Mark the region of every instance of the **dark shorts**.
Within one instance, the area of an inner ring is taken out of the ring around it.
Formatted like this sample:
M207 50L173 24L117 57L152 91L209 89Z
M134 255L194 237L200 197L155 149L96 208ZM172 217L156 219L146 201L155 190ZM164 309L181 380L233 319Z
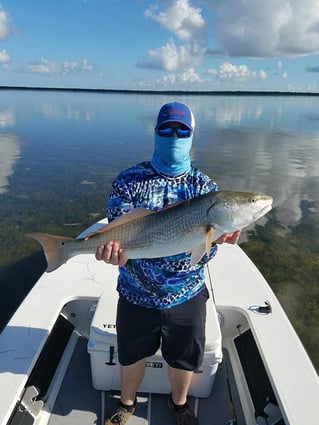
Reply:
M154 355L160 346L164 358L171 367L186 370L195 370L199 368L202 362L204 353L205 343L206 303L209 296L206 286L202 291L192 299L181 304L165 310L159 310L137 306L127 301L121 295L118 302L117 317L117 330L119 361L122 366L130 365L142 359Z

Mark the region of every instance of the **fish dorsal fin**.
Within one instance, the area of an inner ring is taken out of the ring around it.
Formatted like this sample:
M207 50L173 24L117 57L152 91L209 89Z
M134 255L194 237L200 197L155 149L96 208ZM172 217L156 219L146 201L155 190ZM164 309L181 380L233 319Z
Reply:
M199 262L206 252L208 256L209 255L211 247L213 240L213 230L211 227L207 229L206 238L204 242L196 247L191 251L191 266L193 266Z
M159 211L157 212L164 211L165 211L175 207L181 204L185 204L186 202L186 204L190 202L190 200L180 200L182 201L178 201L174 203L167 205L165 207Z
M98 234L100 234L124 224L130 223L131 222L145 217L151 215L156 214L156 212L145 208L136 208L126 213L115 219L111 222L102 227L95 232L90 233L86 235L85 239L89 239Z

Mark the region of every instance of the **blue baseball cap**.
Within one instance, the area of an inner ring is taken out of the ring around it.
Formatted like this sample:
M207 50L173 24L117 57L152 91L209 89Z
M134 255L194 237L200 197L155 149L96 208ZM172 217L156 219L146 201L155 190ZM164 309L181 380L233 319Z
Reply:
M190 108L185 104L174 101L176 102L165 103L161 108L158 115L155 130L162 125L171 122L177 122L183 124L193 132L195 125L195 120L192 112Z

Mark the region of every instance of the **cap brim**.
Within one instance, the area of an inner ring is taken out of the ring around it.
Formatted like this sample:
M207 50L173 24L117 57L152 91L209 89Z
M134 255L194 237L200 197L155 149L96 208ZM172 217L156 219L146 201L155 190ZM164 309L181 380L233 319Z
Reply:
M171 119L163 121L158 125L157 125L155 129L157 130L158 128L159 127L163 125L164 124L173 122L182 124L186 126L189 130L194 131L194 129L189 124L189 123L184 121L180 119L176 120L178 119Z

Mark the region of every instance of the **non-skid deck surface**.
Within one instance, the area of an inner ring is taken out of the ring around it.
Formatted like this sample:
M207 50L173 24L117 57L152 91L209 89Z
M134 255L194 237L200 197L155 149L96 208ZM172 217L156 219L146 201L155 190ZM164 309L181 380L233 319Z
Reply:
M104 403L106 416L112 414L117 404L119 396L119 392L105 392L103 396L100 391L96 391L92 386L90 367L90 360L87 350L87 339L79 338L78 342L55 404L50 420L48 425L103 425L106 418L102 418L102 407ZM238 394L232 376L232 372L228 364L227 369L228 381L225 368L222 363L218 369L212 393L209 398L201 399L189 398L189 403L196 411L200 425L224 425L233 418L232 413L234 405L238 425L245 425L239 401ZM150 394L138 393L138 406L135 413L129 420L128 425L172 425L176 423L169 410L167 402L167 395ZM227 362L227 353L224 353L224 358Z

